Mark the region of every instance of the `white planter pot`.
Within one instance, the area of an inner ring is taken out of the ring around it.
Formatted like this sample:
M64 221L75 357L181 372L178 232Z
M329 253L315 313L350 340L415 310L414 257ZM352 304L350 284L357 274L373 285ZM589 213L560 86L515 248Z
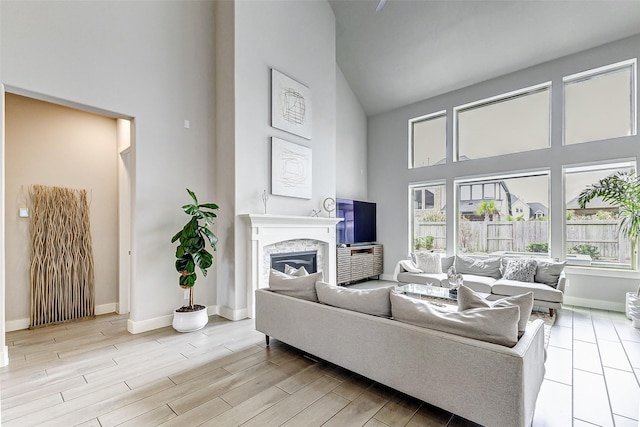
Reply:
M180 312L175 309L172 325L175 330L179 332L192 332L203 328L208 322L207 308L205 306L203 309L191 312Z
M632 326L636 328L640 328L640 296L638 296L636 292L628 292L626 295L626 314L628 318L632 320Z

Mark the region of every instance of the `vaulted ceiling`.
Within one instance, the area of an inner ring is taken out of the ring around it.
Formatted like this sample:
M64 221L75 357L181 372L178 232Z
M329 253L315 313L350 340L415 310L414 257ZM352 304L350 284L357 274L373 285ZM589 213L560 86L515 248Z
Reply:
M416 0L388 0L381 12L375 12L380 0L329 0L336 17L337 62L368 116L373 115L564 56L640 33L640 0L570 0L506 0L502 1Z

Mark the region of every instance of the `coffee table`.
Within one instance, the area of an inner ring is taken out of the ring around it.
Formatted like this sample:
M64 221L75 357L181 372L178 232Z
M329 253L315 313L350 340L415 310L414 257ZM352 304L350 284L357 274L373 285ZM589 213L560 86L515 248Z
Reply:
M420 299L426 298L429 299L441 299L446 300L450 304L457 304L457 293L451 293L451 289L438 286L417 284L407 284L405 285L396 287L396 291L404 294L408 296Z

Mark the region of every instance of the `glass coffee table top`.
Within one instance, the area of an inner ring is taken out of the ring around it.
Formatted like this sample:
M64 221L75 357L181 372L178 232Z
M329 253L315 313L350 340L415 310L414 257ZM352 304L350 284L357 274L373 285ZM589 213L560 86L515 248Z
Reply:
M420 298L427 297L447 300L451 301L450 303L457 301L457 292L453 292L448 288L438 286L417 284L408 284L396 287L396 291L404 294L408 296Z

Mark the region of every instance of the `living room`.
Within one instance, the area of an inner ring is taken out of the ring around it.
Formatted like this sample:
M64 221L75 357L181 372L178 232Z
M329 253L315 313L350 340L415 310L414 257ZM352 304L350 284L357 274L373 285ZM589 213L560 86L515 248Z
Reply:
M418 98L410 105L368 115L336 62L336 18L328 1L294 2L35 2L3 1L0 5L1 62L0 77L4 92L20 95L129 120L132 124L132 233L128 331L141 333L170 325L172 311L183 301L183 291L177 286L170 238L181 225L186 186L221 207L216 227L219 243L213 272L198 284L197 299L213 313L235 321L248 316L249 270L247 228L239 214L265 213L261 194L270 188L271 137L313 147L313 195L311 199L270 196L266 207L269 214L309 217L327 197L345 197L378 202L378 240L385 246L384 278L390 279L396 262L406 257L410 246L407 221L409 186L414 183L445 182L449 206L454 206L454 180L550 169L550 206L562 206L563 167L567 165L637 159L638 135L563 148L560 121L552 121L550 149L473 162L454 162L429 168L407 168L408 120L549 81L561 87L563 77L639 57L640 36L635 35L607 44L592 40L592 49L562 57L546 56L526 68L431 97ZM624 307L624 294L637 289L638 274L629 270L567 268L566 303L620 312ZM313 98L313 134L310 140L270 127L270 69L276 69L309 87ZM0 288L0 346L3 350L0 366L9 363L5 323L22 319L5 317L6 305L17 304L7 276ZM550 233L550 256L564 259L563 233ZM117 283L110 283L109 297L95 303L124 307ZM551 230L563 229L563 209L550 209ZM554 119L561 117L561 97L553 95L551 109ZM447 222L447 248L454 248L455 223ZM26 276L19 286L27 286Z

